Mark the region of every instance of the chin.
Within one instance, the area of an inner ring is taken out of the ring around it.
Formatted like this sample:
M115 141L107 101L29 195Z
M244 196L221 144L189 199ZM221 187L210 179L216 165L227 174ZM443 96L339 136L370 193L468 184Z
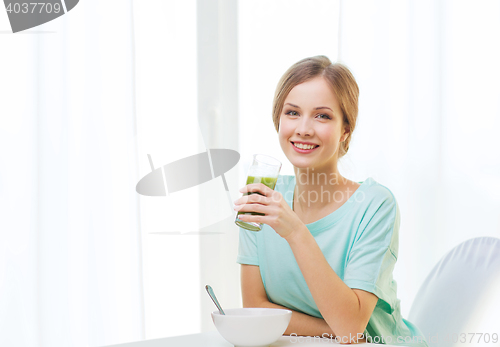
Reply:
M309 168L312 169L313 165L313 163L309 160L297 160L297 158L293 158L291 161L289 158L290 163L296 168L303 169Z

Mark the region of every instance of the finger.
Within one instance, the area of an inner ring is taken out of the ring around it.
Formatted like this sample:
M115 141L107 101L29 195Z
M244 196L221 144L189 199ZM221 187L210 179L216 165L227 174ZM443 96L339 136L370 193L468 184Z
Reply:
M269 205L271 203L271 199L262 195L258 194L253 194L249 195L245 195L234 201L234 205L238 205L250 203L257 203L265 205Z
M238 218L243 221L247 222L251 222L267 224L268 217L267 216L251 215L239 215Z
M266 206L258 204L243 204L241 205L235 205L234 210L235 210L239 212L253 212L262 213L266 214L266 212L269 213L268 209Z
M259 193L265 196L266 196L273 192L273 190L261 183L253 183L247 185L241 189L240 190L241 193Z

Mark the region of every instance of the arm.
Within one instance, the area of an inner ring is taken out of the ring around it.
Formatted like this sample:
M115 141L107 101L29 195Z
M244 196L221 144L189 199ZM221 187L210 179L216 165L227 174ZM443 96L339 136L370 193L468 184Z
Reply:
M243 307L262 307L271 308L290 309L286 307L272 303L268 299L261 278L259 266L241 264L241 285L242 291ZM284 335L289 335L294 333L300 336L310 336L335 337L335 335L324 319L311 316L292 310L292 316L290 322Z
M325 320L335 333L345 342L349 341L351 337L356 337L364 332L378 299L374 294L362 290L349 288L338 276L329 265L314 238L305 226L300 228L286 238L291 248L316 304Z

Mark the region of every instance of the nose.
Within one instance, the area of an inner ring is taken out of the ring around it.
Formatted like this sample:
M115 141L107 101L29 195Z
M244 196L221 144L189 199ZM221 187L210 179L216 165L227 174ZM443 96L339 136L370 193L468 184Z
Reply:
M299 136L313 136L314 133L310 118L311 117L301 117L301 118L297 124L296 130L296 134Z

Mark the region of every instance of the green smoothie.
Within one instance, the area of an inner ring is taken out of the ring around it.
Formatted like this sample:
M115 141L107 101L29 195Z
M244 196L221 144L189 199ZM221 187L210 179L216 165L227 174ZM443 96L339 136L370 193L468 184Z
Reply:
M252 176L248 176L247 180L246 185L254 183L262 183L268 187L274 190L277 181L277 177L268 177ZM235 223L241 227L249 230L256 231L261 231L261 226L259 227L253 224L257 224L252 222L252 224L239 220L238 216L241 214L254 215L263 215L265 214L254 212L237 212L237 219ZM245 193L242 195L261 194L257 192L253 193Z

